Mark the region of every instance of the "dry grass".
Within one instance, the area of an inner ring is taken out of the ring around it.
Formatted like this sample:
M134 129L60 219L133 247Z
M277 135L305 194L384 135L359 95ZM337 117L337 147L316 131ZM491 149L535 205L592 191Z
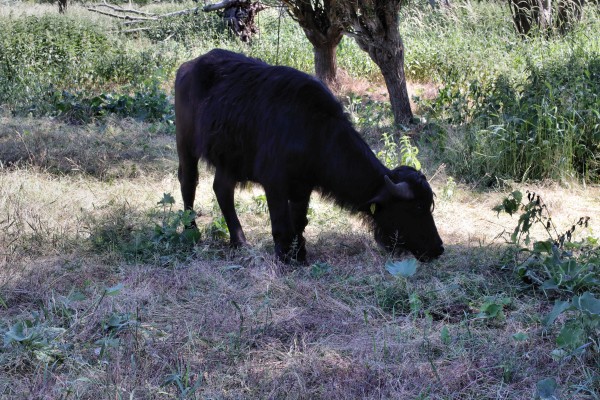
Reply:
M477 192L460 185L451 199L437 198L435 217L448 252L436 262L420 265L417 274L408 280L392 278L384 268L385 259L359 220L314 195L307 234L310 261L308 266L287 267L273 260L268 217L260 207L259 187L239 193L240 217L253 247L233 252L221 241L206 240L184 255L164 251L141 262L125 257L118 246L95 246L89 242L95 227L126 235L126 229L151 232L161 209L156 204L165 192L173 194L180 207L172 136L147 134L147 126L127 121L113 121L104 126L71 127L56 122L6 119L1 128L3 166L0 172L0 300L0 331L20 321L32 320L31 330L41 335L30 343L0 348L0 398L79 399L115 398L308 399L392 398L401 399L531 399L538 380L555 375L562 391L571 398L588 398L572 388L576 384L595 387L584 379L589 364L576 357L558 364L550 356L553 339L541 330L540 320L553 303L534 294L500 263L505 242L497 237L503 230L510 231L517 221L490 211L505 193ZM594 187L561 188L550 184L534 187L546 199L558 227L569 224L582 215L599 216L600 190ZM203 170L199 190L200 225L206 225L219 216L211 192L211 174ZM503 318L481 321L473 316L488 297L508 299ZM440 194L447 178L438 173L431 182ZM518 332L528 333L528 340L516 341L511 336ZM136 165L137 174L115 173L132 165ZM103 295L106 289L119 284L113 296ZM591 228L598 233L600 221L594 217ZM69 169L69 158L82 168ZM449 339L442 339L442 328L448 328ZM7 166L10 153L18 160ZM142 141L150 150L141 152ZM46 353L50 362L39 361Z

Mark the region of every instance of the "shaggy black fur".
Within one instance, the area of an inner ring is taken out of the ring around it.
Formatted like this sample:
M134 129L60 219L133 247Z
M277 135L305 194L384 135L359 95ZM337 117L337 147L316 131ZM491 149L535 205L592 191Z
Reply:
M406 248L420 258L437 257L444 251L431 214L432 191L424 176L408 166L389 170L379 161L348 120L341 105L320 81L309 75L288 67L269 65L261 61L217 48L196 59L183 64L177 73L175 101L179 174L185 209L193 207L198 176L197 164L200 157L215 168L214 190L228 226L233 245L243 245L246 240L234 209L233 194L236 183L257 182L264 187L269 208L276 253L282 259L305 259L305 243L302 235L307 222L306 213L311 192L316 189L349 210L364 212L373 223L376 240L388 248ZM393 195L384 179L386 175L395 183L407 182L410 188L410 196Z

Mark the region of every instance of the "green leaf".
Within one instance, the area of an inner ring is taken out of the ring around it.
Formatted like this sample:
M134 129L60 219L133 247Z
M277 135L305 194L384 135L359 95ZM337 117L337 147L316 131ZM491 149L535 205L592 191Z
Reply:
M26 325L22 320L12 325L9 331L5 332L4 339L4 346L6 347L13 342L22 342L27 340L32 337L32 333L26 334Z
M412 276L416 273L417 265L417 260L414 258L410 258L402 261L395 261L388 260L385 265L385 267L393 276L397 276L408 277Z
M569 309L570 305L571 305L569 301L564 301L556 300L554 306L552 310L542 321L545 327L549 327L556 319L561 313Z
M571 349L575 348L579 346L584 343L585 334L582 326L573 321L572 323L568 323L563 326L559 334L556 339L556 342L559 348L566 348Z
M87 297L81 292L79 291L73 291L68 297L69 300L72 301L82 301L86 300Z
M543 400L553 400L557 399L555 393L557 388L557 384L555 378L547 378L537 382L536 386L537 390L537 397Z
M450 344L451 340L451 338L449 330L447 326L445 324L442 328L441 332L440 334L442 343L446 345Z
M175 200L173 196L169 193L165 193L164 192L163 197L157 204L165 206L169 205L173 205L175 202Z
M122 283L120 283L112 287L108 288L105 289L105 295L108 296L115 296L119 294L119 293L123 288L124 287Z
M522 198L522 193L519 191L514 191L507 197L503 200L502 204L496 206L492 209L498 213L505 212L512 216L512 215L518 211Z
M594 295L586 291L582 296L577 296L573 297L572 302L573 306L582 311L592 315L600 316L600 300L595 298Z
M512 335L512 338L517 341L525 341L529 339L529 337L527 333L521 332L519 332Z
M198 228L194 227L193 228L183 229L185 230L181 233L183 238L186 243L195 243L199 242L201 238L201 234Z
M533 245L533 251L537 253L543 253L552 254L552 250L553 244L552 242L548 240L549 241L535 242Z
M478 318L490 319L499 317L502 315L503 305L495 302L486 302L481 306L480 311L477 315Z
M409 303L411 311L411 313L416 314L417 314L421 311L422 307L422 302L417 293L411 293L409 297Z
M566 357L569 353L566 350L557 348L557 349L552 350L550 354L551 354L552 359L556 361L560 361Z
M329 263L325 262L315 262L311 267L310 271L310 275L311 277L316 279L320 278L331 271L332 267Z

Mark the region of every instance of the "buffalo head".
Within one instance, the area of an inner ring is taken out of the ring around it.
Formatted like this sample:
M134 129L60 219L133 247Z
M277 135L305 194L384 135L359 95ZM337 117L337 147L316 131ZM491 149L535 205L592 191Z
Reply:
M407 250L420 260L427 261L440 256L444 250L443 244L438 232L432 215L433 207L433 193L424 175L411 167L404 166L395 169L388 175L384 176L384 183L376 196L369 202L374 224L374 234L376 242L388 250L397 253Z

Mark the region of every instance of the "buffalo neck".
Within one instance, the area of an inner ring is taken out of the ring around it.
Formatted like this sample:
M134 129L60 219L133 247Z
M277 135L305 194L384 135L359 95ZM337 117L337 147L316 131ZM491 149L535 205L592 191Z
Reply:
M357 210L366 205L377 194L384 182L383 176L390 173L389 169L384 166L354 128L348 121L344 129L337 129L332 133L328 145L323 148L324 153L321 158L322 164L317 174L320 178L319 186L324 194L330 196L341 205L352 210Z

